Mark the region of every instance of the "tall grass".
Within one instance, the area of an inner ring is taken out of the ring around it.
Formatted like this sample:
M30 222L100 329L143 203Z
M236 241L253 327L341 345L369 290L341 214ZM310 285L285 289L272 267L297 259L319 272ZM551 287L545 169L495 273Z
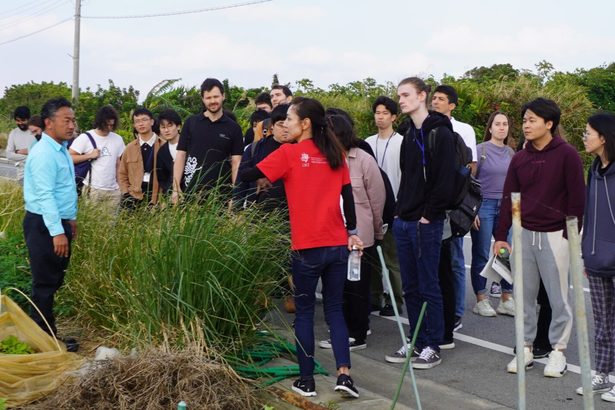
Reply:
M167 340L178 346L191 339L203 337L208 345L227 351L239 348L254 332L267 306L268 298L282 276L289 246L281 217L262 214L256 210L248 210L238 214L229 213L225 204L212 195L203 203L190 202L179 208L147 209L121 213L117 216L105 216L94 206L81 205L79 216L79 237L75 244L64 297L73 304L74 311L82 318L115 334L123 344L142 345Z

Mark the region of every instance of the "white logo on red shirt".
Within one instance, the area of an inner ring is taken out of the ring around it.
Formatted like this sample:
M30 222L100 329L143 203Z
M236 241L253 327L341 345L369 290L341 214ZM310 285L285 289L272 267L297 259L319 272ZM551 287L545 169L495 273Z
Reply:
M303 167L309 167L309 161L310 159L309 154L306 153L302 153L300 157L302 164Z

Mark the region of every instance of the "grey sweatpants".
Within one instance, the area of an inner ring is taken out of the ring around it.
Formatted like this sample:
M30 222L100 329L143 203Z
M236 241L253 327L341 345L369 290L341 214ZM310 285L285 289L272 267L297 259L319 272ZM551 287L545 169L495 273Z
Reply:
M549 339L555 349L565 349L571 334L572 324L572 311L569 303L570 299L569 276L569 253L568 242L562 235L564 231L550 232L535 232L522 228L522 268L523 276L524 336L525 344L531 346L536 336L537 325L536 302L541 278L547 292L552 310L552 318L549 330Z

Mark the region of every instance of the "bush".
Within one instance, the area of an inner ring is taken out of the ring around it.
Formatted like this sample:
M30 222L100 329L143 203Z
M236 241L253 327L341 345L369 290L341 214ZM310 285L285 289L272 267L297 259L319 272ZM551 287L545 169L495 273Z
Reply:
M114 333L122 344L140 345L160 342L168 338L175 345L181 345L188 339L203 339L208 345L225 351L237 349L254 331L264 311L268 309L268 297L282 275L288 255L289 244L279 217L263 215L254 209L231 215L225 205L212 195L203 203L189 202L180 208L144 209L133 212L123 212L118 216L103 217L97 209L81 204L79 215L80 238L76 241L63 298L73 304L75 313L85 320Z

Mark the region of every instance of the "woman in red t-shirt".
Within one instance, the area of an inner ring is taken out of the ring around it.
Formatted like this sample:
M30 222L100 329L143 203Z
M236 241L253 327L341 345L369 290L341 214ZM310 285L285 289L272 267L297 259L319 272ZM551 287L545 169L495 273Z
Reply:
M296 309L295 330L300 376L293 384L293 390L304 396L315 396L314 367L314 317L315 293L318 279L322 277L325 319L329 326L332 345L338 371L336 390L349 397L358 397L358 392L349 374L350 360L348 332L343 313L343 294L348 256L348 250L355 246L362 250L363 244L357 235L355 210L348 167L344 157L344 149L326 125L324 108L316 99L297 97L292 102L284 124L289 136L297 144L285 144L251 169L245 170L239 177L244 181L253 181L263 177L272 182L283 179L289 210L293 256L293 275ZM342 194L346 221L345 227L339 203Z

